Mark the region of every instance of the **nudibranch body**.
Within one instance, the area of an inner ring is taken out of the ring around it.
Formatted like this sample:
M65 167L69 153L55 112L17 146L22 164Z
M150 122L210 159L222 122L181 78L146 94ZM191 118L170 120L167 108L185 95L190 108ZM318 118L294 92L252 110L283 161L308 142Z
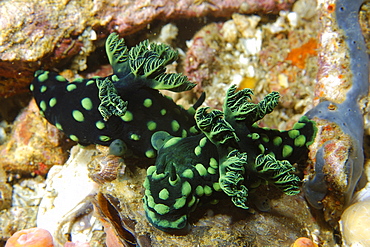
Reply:
M106 49L109 60L114 70L114 74L105 78L78 79L71 82L54 72L44 71L37 71L30 88L42 113L48 121L64 132L72 140L84 145L94 143L108 146L114 139L122 139L134 154L150 158L155 157L155 152L150 143L151 136L154 132L163 130L174 136L184 137L190 135L195 122L191 110L187 111L177 105L169 98L162 95L157 89L165 89L177 92L191 89L195 84L189 82L186 77L179 74L164 74L166 65L173 62L177 57L177 53L165 45L149 44L146 40L129 51L117 34L112 33L108 38L106 44Z
M189 227L188 217L199 203L216 202L223 196L230 196L233 203L238 207L247 209L248 188L265 180L289 195L299 194L298 184L300 179L295 173L295 169L291 163L307 159L308 147L313 141L316 134L315 123L306 117L302 117L295 125L292 130L282 131L258 127L255 123L273 110L278 102L279 95L275 92L268 95L262 101L257 104L249 102L252 91L247 89L236 92L236 87L232 86L228 91L222 111L216 110L211 111L207 108L201 108L196 111L195 117L197 125L202 133L196 136L181 138L172 136L164 132L158 132L152 136L152 144L158 151L158 155L155 165L148 168L145 183L144 207L149 221L159 229L170 233L186 231Z

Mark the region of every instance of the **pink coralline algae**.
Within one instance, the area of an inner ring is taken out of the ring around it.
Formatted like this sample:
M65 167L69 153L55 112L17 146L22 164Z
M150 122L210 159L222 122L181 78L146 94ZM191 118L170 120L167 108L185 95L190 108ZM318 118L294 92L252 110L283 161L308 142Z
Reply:
M31 229L27 229L19 231L13 234L8 240L5 246L6 247L22 247L20 246L27 247L52 247L54 246L53 241L53 239L51 235L47 230L40 228L29 228Z

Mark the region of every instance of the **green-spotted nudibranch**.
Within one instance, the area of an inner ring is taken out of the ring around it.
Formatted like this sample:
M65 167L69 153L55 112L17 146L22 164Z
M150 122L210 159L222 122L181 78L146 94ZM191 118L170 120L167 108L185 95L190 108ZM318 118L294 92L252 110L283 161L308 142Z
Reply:
M222 195L230 197L235 206L247 209L248 187L265 181L274 185L288 195L294 195L299 193L299 179L292 164L302 160L307 159L308 147L313 141L316 134L316 123L303 116L295 125L292 130L282 131L258 127L255 123L273 110L278 102L279 96L277 92L270 93L262 101L257 104L250 102L252 91L247 89L236 92L236 87L232 86L228 91L222 111L203 108L197 110L195 116L197 126L202 133L195 136L182 138L173 136L165 132L157 132L152 137L153 146L158 150L158 155L155 165L149 167L147 171L147 177L144 183L145 193L143 200L147 218L154 226L164 231L173 233L185 231L189 228L188 216L200 202L206 202L215 203Z
M64 132L72 140L84 145L95 143L108 146L114 139L121 139L135 155L143 157L154 158L156 153L150 142L151 135L157 131L165 131L174 136L184 137L190 135L195 124L193 109L187 111L177 105L170 99L159 93L158 89L164 89L176 92L184 91L192 88L196 85L188 81L187 77L176 73L165 73L165 66L171 63L177 59L177 53L168 46L163 44L151 44L146 40L129 50L125 45L123 39L119 39L117 34L111 33L106 42L106 50L110 63L114 69L114 74L105 78L77 79L70 82L57 73L39 70L35 73L35 77L30 88L42 113L48 121Z

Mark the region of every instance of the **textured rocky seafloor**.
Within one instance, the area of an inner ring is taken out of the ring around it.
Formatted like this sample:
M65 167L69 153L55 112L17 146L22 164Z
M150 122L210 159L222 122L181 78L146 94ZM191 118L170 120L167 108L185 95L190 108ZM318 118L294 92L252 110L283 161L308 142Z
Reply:
M124 163L108 159L109 174L117 175L112 181L98 179L106 164L102 160L107 148L90 146L86 148L75 146L70 150L72 143L58 133L56 129L40 117L33 101L14 124L3 122L1 128L4 143L0 146L2 170L0 229L3 242L15 232L36 226L49 230L53 234L55 246L63 246L67 240L80 244L87 243L91 246L104 246L105 238L108 246L130 245L136 243L143 246L290 246L298 237L308 237L320 246L340 246L343 242L338 223L339 217L345 207L342 193L337 197L330 195L324 202L324 215L321 209L316 209L308 204L303 194L288 197L272 187L260 187L250 199L250 211L235 208L230 201L226 200L210 207L203 207L192 216L192 231L184 236L169 235L153 228L146 220L142 205L143 184L147 160L124 159ZM198 23L196 32L185 20L166 25L162 23L135 36L139 39L146 38L168 43L180 49L180 61L169 69L183 72L198 85L192 92L178 95L171 94L179 104L191 105L202 90L208 94L205 104L219 109L226 90L230 84L237 84L241 88L253 88L256 100L260 100L267 92L279 91L282 96L281 101L276 110L265 118L261 125L282 129L289 129L299 117L314 107L314 101L318 102L322 98L338 97L336 93L351 86L339 82L335 85L324 78L332 76L341 79L349 76L338 72L325 74L331 66L321 67L323 63L337 62L337 57L332 58L330 53L332 46L338 46L342 39L329 40L336 32L319 25L319 20L336 21L330 16L336 9L335 1L319 1L318 6L309 1L298 1L291 11L276 11L273 15L262 13L252 15L234 14L214 22L194 22L190 24ZM80 72L86 64L86 55L67 54L72 57L69 63L55 62L52 66L57 66L65 77L72 79L78 76L108 75L112 72L109 66L98 64L95 71L87 73ZM362 234L355 231L358 227L352 227L347 223L342 223L342 233L348 237L347 244L355 243L352 239ZM365 148L369 138L368 108L366 98L361 100L365 117ZM363 6L362 25L365 34L369 29L369 4ZM362 185L363 189L354 197L354 201L367 201L367 186ZM194 1L195 6L211 7L220 5L214 1ZM100 46L96 43L93 50L86 52L94 58L105 55L98 51ZM304 171L307 179L315 175L312 157L310 166ZM347 212L342 222L353 222L356 217ZM57 35L42 34L49 39L55 39ZM329 139L333 136L321 135L320 144L324 138ZM365 171L368 171L368 162L365 155ZM364 210L360 217L370 217ZM88 36L98 33L89 29ZM361 181L366 184L365 175ZM23 77L26 82L30 77Z

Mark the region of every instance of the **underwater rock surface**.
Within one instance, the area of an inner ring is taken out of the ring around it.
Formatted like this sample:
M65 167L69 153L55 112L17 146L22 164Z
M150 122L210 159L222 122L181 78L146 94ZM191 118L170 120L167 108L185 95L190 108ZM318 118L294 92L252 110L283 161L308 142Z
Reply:
M23 174L45 175L53 165L63 165L69 154L65 152L74 144L71 142L66 142L66 137L54 127L41 118L38 108L34 100L31 100L29 106L19 115L14 123L13 129L5 143L0 146L0 163L4 169L8 172Z
M314 208L323 209L325 220L330 223L333 227L337 227L339 218L345 207L349 205L356 186L363 172L364 160L363 148L365 107L368 103L369 83L369 57L366 51L366 44L359 23L359 14L360 8L364 1L343 1L322 1L322 7L320 11L321 24L320 41L322 45L319 49L319 60L320 68L318 74L318 81L315 92L315 101L317 105L306 114L309 118L315 120L318 125L318 134L315 142L311 147L311 158L315 164L314 171L305 182L303 188L307 199ZM333 6L335 11L326 11ZM360 188L365 185L359 184Z
M2 31L0 35L0 73L2 77L0 87L0 96L15 94L27 90L26 86L35 71L42 65L50 64L46 67L54 65L62 60L67 60L76 55L86 56L95 49L94 42L106 37L108 33L115 31L124 36L144 28L154 20L166 20L182 18L199 17L208 15L217 16L230 16L232 12L249 13L257 12L264 13L277 13L281 10L289 8L294 1L290 0L279 1L273 0L256 1L252 0L247 1L235 0L224 1L220 0L204 1L183 0L179 1L169 0L145 1L126 1L122 0L112 1L101 0L97 1L57 1L46 0L42 1L1 1L0 6L0 27Z

